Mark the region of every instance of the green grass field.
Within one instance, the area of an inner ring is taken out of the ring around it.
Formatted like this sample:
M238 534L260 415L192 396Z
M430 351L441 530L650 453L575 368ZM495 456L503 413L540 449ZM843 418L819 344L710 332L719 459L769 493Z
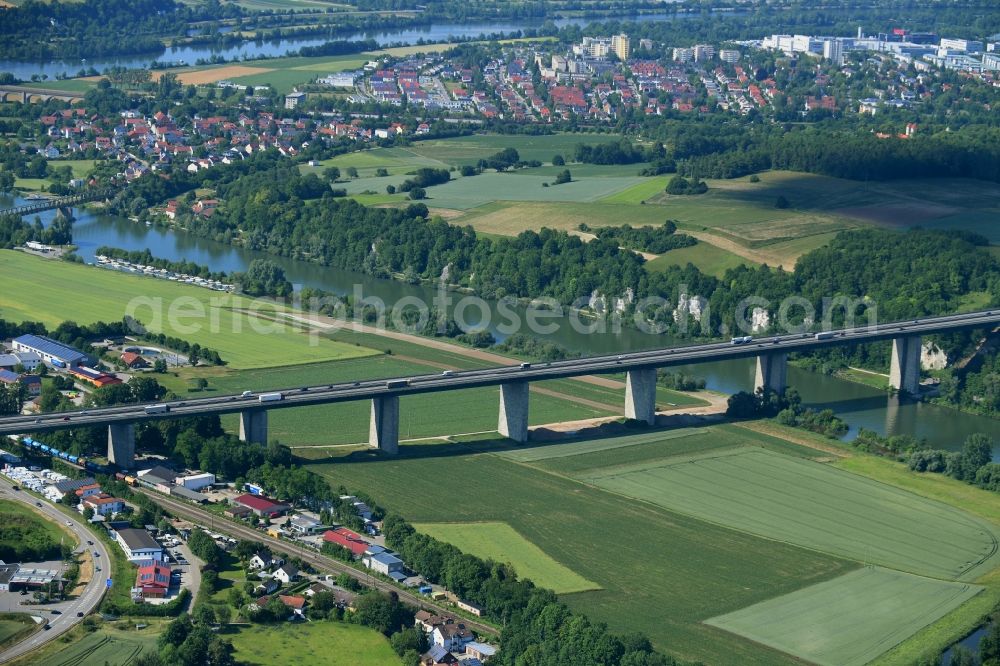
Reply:
M234 633L224 634L224 638L231 641L236 649L234 656L239 662L250 665L269 666L275 664L296 664L300 666L385 666L402 663L386 638L376 631L361 626L338 622L319 621L299 624L284 624L280 626L252 626Z
M674 265L683 267L690 263L706 274L722 277L727 270L743 265L752 265L750 261L733 253L705 242L701 241L696 245L672 250L646 264L646 269L650 271L658 271L663 270L668 266Z
M988 524L950 506L922 499L891 486L875 484L865 478L841 472L826 465L760 450L736 449L676 463L641 464L629 469L598 470L581 478L614 492L748 532L857 560L939 578L970 580L997 566L997 532Z
M82 324L97 321L119 321L129 311L151 331L161 331L217 351L232 368L252 368L351 358L375 354L374 351L308 335L288 325L279 326L232 311L229 307L247 304L245 299L158 279L127 275L98 268L39 258L13 251L0 251L0 312L6 319L14 321L39 321L53 327L68 319ZM66 285L86 284L88 297L83 299ZM129 303L139 304L130 310Z
M0 522L12 520L16 518L30 521L32 531L45 533L51 541L57 544L62 540L67 538L71 533L63 530L61 526L43 517L21 502L12 500L0 500ZM68 542L75 543L75 538Z
M715 664L795 664L791 657L701 624L705 620L841 574L857 566L853 563L812 551L727 529L643 502L639 502L490 453L518 449L503 442L478 441L467 444L431 444L402 447L399 459L386 460L362 451L337 450L324 462L307 464L335 484L365 489L387 507L418 523L503 522L551 558L603 589L572 594L563 598L573 608L620 631L641 631L673 656ZM630 446L597 452L609 466L642 446ZM455 486L444 479L453 479L468 491L456 502ZM710 434L699 437L709 442Z
M979 593L983 588L965 583L947 582L880 568L867 567L837 578L719 617L708 620L709 624L824 666L862 666Z
M22 640L26 636L36 630L38 627L28 614L17 613L0 613L0 647L11 645Z
M93 168L97 160L90 160L86 159L80 160L49 160L50 167L56 167L71 166L74 178L83 178L88 175Z
M599 589L597 584L587 580L549 556L534 544L523 537L508 524L501 522L479 522L475 523L421 523L413 525L417 530L439 540L453 544L464 552L486 559L512 564L519 576L530 579L538 585L551 589L560 594Z

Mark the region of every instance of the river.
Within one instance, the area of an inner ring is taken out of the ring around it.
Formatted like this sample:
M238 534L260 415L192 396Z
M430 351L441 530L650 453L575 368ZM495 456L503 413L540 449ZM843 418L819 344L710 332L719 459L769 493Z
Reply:
M200 59L207 61L214 56L224 58L228 61L282 56L305 46L317 46L331 40L357 41L372 38L381 46L398 44L437 43L477 37L482 34L509 33L520 30L537 29L540 23L527 21L504 21L500 22L432 23L409 28L366 31L331 31L325 35L264 41L251 41L221 48L204 45L171 47L158 54L77 60L26 61L0 60L0 72L10 72L23 81L30 80L32 75L47 75L49 79L55 79L57 75L75 76L80 69L92 67L99 71L112 66L132 68L148 68L152 63L169 64L185 63L191 66ZM676 16L671 13L653 13L614 18L640 22L671 19ZM605 19L597 18L564 18L551 21L557 26L582 25Z
M404 297L415 297L430 303L436 292L429 287L373 278L366 275L324 267L311 263L239 248L184 233L136 223L124 219L78 210L73 235L81 257L93 263L96 249L103 245L133 250L150 249L154 256L174 260L187 260L226 272L243 271L252 259L266 256L282 266L289 280L298 285L315 287L339 294L351 294L359 284L364 296L380 298L390 307ZM852 427L847 438L853 437L861 427L884 434L907 434L927 438L933 447L958 450L968 435L977 432L991 433L996 439L1000 433L1000 421L930 404L901 400L864 385L790 367L787 382L799 391L805 404L819 409L831 408ZM557 331L542 337L585 354L609 353L670 345L671 339L625 328L617 332L581 333L563 318L552 320L559 324ZM704 364L680 368L686 373L705 378L709 388L727 393L752 389L754 364L747 360ZM489 305L490 328L498 339L505 337L495 322L507 320L498 313L495 303ZM19 204L23 199L0 195L0 209ZM51 211L40 215L44 222L51 220L55 214ZM524 310L516 310L523 320ZM462 295L451 294L457 301Z

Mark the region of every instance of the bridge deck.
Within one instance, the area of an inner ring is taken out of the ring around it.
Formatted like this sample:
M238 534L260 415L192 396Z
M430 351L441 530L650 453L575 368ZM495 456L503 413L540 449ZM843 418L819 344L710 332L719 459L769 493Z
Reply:
M893 323L861 329L847 329L834 332L834 337L818 339L811 333L776 336L737 345L721 342L568 360L528 366L501 366L448 374L418 375L393 381L391 388L385 379L317 386L273 389L246 397L235 395L169 402L169 411L147 415L144 405L130 405L35 416L19 416L0 419L0 435L51 431L73 427L106 425L158 419L288 408L422 393L439 392L505 384L564 378L593 374L611 374L642 368L652 368L807 351L833 346L924 335L973 328L992 328L1000 325L1000 310ZM260 393L278 393L283 394L280 400L261 402Z

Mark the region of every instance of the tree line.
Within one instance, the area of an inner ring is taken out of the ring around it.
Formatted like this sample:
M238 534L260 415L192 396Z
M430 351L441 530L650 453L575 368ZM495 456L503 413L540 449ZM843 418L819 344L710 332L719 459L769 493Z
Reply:
M511 565L485 560L463 553L455 547L418 532L400 516L389 513L382 523L387 545L398 553L417 572L429 581L443 585L462 599L476 603L484 608L485 616L502 622L501 649L494 659L501 665L542 664L564 666L665 666L676 663L671 659L654 651L648 638L636 633L620 635L611 633L605 625L592 623L584 616L573 613L551 591L536 587L530 580L520 579Z
M592 230L581 224L581 231L592 231L598 238L611 240L626 248L656 254L662 254L671 250L696 245L697 241L694 237L684 234L676 234L677 227L675 221L668 220L658 227L648 226L636 227L626 224L619 227L602 227Z

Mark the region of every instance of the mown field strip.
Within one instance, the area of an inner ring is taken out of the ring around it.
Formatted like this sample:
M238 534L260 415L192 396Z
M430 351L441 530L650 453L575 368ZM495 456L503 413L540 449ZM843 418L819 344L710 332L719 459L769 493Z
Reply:
M662 432L624 437L614 437L591 440L586 440L505 451L496 454L520 462L531 462L553 458L558 458L645 444L665 440L680 438L708 432L704 429L686 429L670 432Z
M880 568L868 567L707 621L711 625L825 666L862 666L979 593L983 587L961 583L947 582Z
M420 523L413 525L418 531L445 542L453 544L464 552L498 562L510 563L521 578L528 578L538 585L562 594L601 589L600 585L586 579L550 556L504 522L470 522L464 523Z

